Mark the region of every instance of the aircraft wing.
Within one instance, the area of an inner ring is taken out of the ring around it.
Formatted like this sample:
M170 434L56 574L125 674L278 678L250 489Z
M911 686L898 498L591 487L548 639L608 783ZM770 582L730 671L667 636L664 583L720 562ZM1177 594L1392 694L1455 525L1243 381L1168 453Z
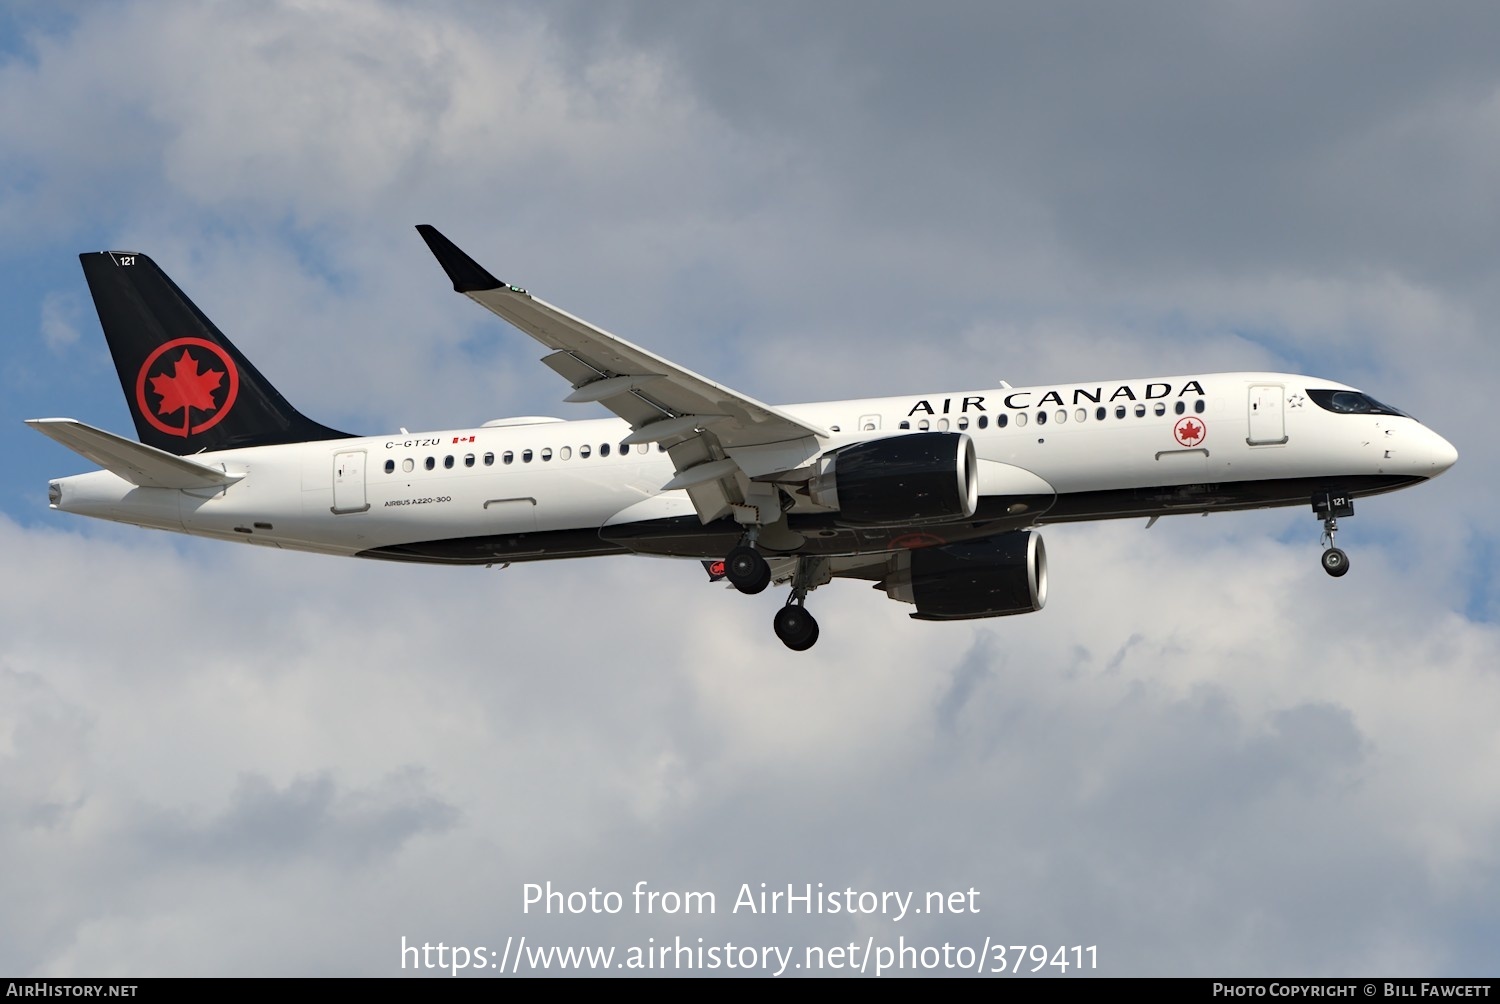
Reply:
M686 489L701 520L706 523L746 501L749 479L794 470L817 456L829 432L687 370L499 280L429 224L416 227L457 290L553 350L541 360L573 386L568 402L598 402L631 425L627 444L662 443L673 460L676 475L663 489Z

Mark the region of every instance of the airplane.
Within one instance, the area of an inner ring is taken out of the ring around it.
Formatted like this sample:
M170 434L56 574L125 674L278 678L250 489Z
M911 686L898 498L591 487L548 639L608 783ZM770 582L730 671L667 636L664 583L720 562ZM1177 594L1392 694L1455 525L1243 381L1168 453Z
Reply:
M410 562L481 566L626 553L700 560L713 580L754 595L774 582L790 588L773 628L788 649L806 651L820 636L806 596L836 578L864 580L927 620L966 620L1036 612L1046 602L1048 568L1040 528L1054 523L1171 515L1309 505L1323 525L1322 567L1333 577L1349 571L1349 557L1333 543L1338 519L1353 515L1353 500L1416 485L1454 465L1456 448L1408 415L1340 382L1285 373L1237 372L1092 381L773 406L701 377L496 278L435 228L417 228L455 289L541 343L544 364L568 382L567 403L599 403L616 417L571 421L535 416L503 418L473 428L359 437L318 424L293 408L152 260L140 252L86 252L80 258L138 435L139 442L64 417L26 423L103 469L49 482L50 508L136 525L278 548Z

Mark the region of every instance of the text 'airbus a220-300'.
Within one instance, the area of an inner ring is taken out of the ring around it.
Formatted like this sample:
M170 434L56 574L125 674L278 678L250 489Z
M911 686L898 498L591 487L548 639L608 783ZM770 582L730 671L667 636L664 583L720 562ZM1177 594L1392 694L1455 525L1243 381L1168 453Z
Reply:
M150 258L135 252L91 252L80 257L140 440L135 442L68 418L37 419L28 424L104 469L55 480L48 486L52 508L146 527L322 553L415 562L476 565L623 554L692 558L745 594L784 584L790 593L774 620L776 635L794 651L810 648L820 631L806 604L808 593L838 577L865 580L928 620L958 620L1037 612L1047 600L1047 562L1038 527L1051 523L1310 505L1324 526L1323 567L1336 577L1348 571L1348 557L1332 544L1338 519L1353 514L1353 500L1418 484L1447 470L1457 459L1453 446L1410 416L1342 383L1278 372L1202 373L771 406L684 369L494 277L433 227L417 228L456 289L542 344L542 362L571 386L565 401L599 403L616 417L577 421L523 416L433 433L356 436L319 425L291 406Z

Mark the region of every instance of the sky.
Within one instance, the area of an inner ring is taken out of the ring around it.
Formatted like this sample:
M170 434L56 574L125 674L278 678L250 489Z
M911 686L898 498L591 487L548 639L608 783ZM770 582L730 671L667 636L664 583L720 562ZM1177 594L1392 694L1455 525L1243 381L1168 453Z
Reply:
M1500 975L1500 649L1493 385L1500 368L1500 10L1487 3L788 4L273 0L231 5L161 2L53 5L21 0L0 8L0 447L0 972L28 976L434 975L401 946L548 947L736 946L713 976L775 973L763 948L911 947L918 968L940 946L1094 946L1100 975ZM412 225L434 223L498 276L756 399L788 402L1229 370L1287 370L1352 384L1415 415L1458 447L1459 464L1432 484L1362 502L1339 536L1353 568L1335 581L1319 569L1318 523L1306 509L1049 528L1048 606L1030 617L928 625L860 582L835 583L812 596L822 639L808 654L789 653L769 631L779 591L750 598L708 583L695 563L613 557L485 570L362 562L193 540L49 512L46 481L87 466L20 422L58 415L133 433L75 255L110 248L149 253L301 411L355 433L464 427L510 415L598 416L597 406L571 406L535 344L452 291ZM961 895L962 913L749 913L736 898L775 890ZM714 913L638 912L637 889L715 894ZM578 897L527 905L527 888L622 895L614 914Z

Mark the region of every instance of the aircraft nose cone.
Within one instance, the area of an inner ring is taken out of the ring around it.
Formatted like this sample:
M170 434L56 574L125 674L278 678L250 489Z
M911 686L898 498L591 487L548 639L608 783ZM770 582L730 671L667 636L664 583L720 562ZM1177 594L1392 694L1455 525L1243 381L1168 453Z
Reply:
M1440 471L1445 471L1456 463L1458 455L1455 447L1442 437L1437 437L1441 447L1436 460Z
M1427 441L1424 452L1426 461L1432 466L1432 477L1440 474L1452 467L1458 456L1456 448L1444 438L1436 433L1427 429Z

